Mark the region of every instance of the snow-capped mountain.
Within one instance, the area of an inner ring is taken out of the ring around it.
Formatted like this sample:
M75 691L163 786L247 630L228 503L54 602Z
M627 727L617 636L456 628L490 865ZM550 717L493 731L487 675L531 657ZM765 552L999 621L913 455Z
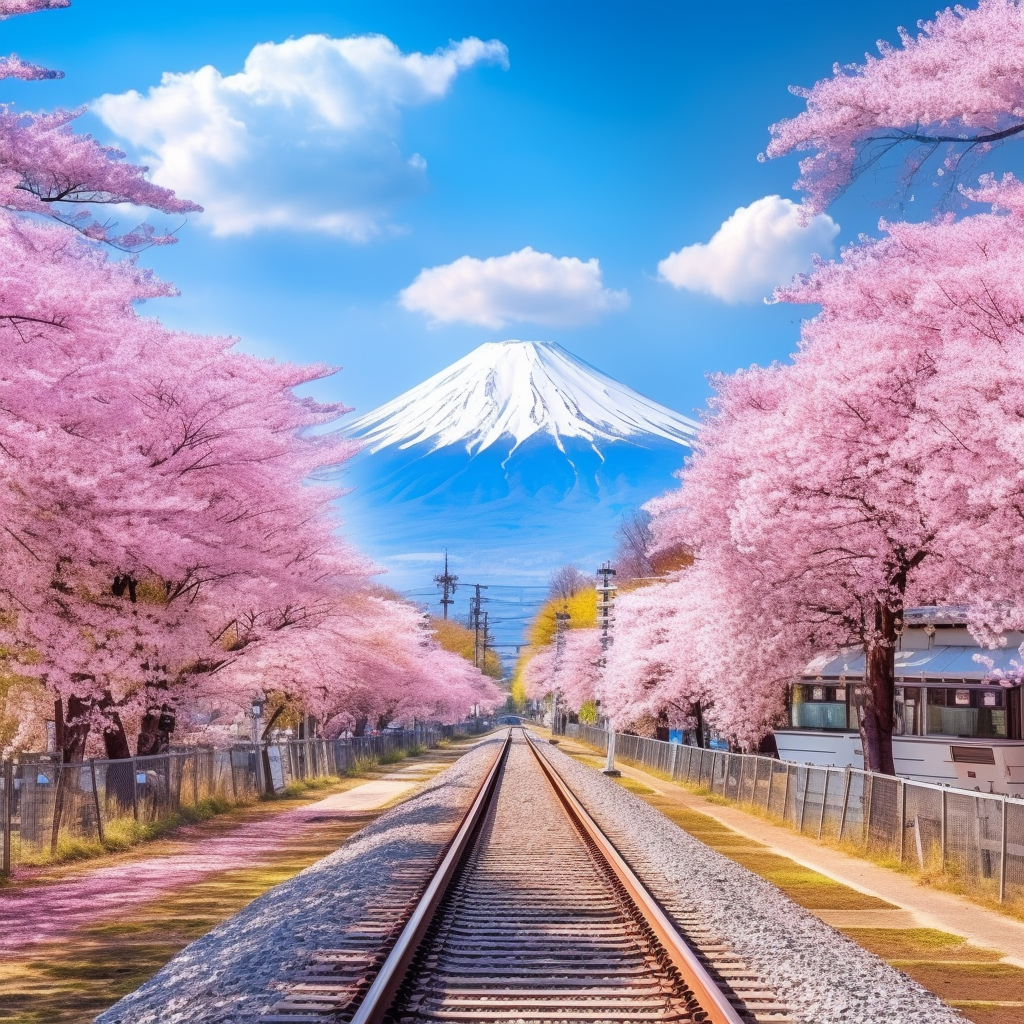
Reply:
M503 586L538 587L526 604L539 600L552 570L571 561L589 572L615 551L615 532L623 514L674 485L672 474L683 465L698 424L639 394L550 342L489 342L393 400L347 424L346 433L364 440L366 448L344 468L346 518L354 540L388 569L387 584L430 600L432 578L445 548L462 580L489 584L492 601ZM517 643L522 621L496 633Z
M646 435L688 445L698 424L650 400L586 364L555 343L511 340L484 344L439 373L349 425L348 432L365 440L372 453L393 445L403 449L426 443L434 450L450 445L462 446L472 455L498 444L512 451L537 433L549 434L561 450L564 438L580 438L600 449L600 443Z

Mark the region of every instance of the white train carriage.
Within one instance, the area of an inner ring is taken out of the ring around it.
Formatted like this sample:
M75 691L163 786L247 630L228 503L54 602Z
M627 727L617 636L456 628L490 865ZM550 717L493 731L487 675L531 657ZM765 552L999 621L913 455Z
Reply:
M992 651L980 647L967 630L963 610L929 608L908 610L906 625L895 656L896 676L894 758L897 774L907 778L981 791L1024 797L1024 727L1021 684L1007 686L987 679L991 669L974 656L990 658L996 668L1012 671L1021 658L1019 650L1024 634L1007 633L1005 647ZM864 656L859 648L814 660L790 688L789 727L774 731L780 758L801 763L864 768L853 690L864 672Z

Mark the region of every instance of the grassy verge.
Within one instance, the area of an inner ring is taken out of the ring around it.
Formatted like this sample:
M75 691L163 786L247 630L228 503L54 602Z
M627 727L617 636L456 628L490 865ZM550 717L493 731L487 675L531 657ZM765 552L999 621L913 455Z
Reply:
M85 839L63 832L59 835L55 853L46 850L24 856L19 863L30 868L71 863L126 851L140 844L163 838L181 827L207 821L238 806L245 806L246 802L234 802L218 797L203 798L195 805L183 807L173 814L154 822L139 822L128 816L106 821L104 828L104 839Z
M361 779L378 766L396 764L409 757L420 756L430 748L420 744L413 744L406 748L376 756L360 757L354 765L337 776L325 776L293 781L278 792L261 795L256 801L244 799L233 801L218 797L204 798L194 805L183 807L173 814L154 822L137 822L130 816L109 820L104 823L104 839L79 837L64 831L59 835L55 853L47 848L23 855L18 859L18 867L43 868L77 863L127 851L139 846L170 836L183 827L201 823L234 810L264 803L301 799L313 792L339 786L343 780ZM16 883L17 875L12 879L0 878L0 888ZM450 741L442 739L443 749L450 749L456 745Z
M777 815L758 807L740 803L711 791L705 787L692 785L672 777L668 773L621 756L618 761L648 775L684 789L711 804L734 807L742 812L798 834L805 839L913 878L919 884L958 895L979 905L1018 920L1024 920L1024 896L1018 896L1002 902L998 901L998 883L993 879L968 882L960 876L954 864L943 871L938 861L921 866L909 861L903 862L890 854L869 851L854 842L824 835L820 838L796 831L790 823ZM589 754L577 755L584 763L604 765L603 759Z
M274 852L262 856L260 866L217 873L178 888L151 902L133 905L121 920L108 920L71 932L57 941L41 943L0 959L0 1024L89 1024L98 1013L148 979L181 949L258 897L342 845L349 837L409 794L372 811L328 818L302 830ZM347 779L308 780L276 800L315 800L325 788L338 793L380 775L372 763L368 774ZM199 831L217 836L241 821L261 820L287 807L262 802L231 810ZM166 835L144 852L180 853L189 848L181 840L169 842ZM441 764L427 770L433 774L458 758L457 748L437 757ZM82 867L51 868L49 877L58 881ZM108 855L108 862L126 862L140 852ZM45 884L45 879L33 878L32 885ZM189 847L202 836L190 835Z

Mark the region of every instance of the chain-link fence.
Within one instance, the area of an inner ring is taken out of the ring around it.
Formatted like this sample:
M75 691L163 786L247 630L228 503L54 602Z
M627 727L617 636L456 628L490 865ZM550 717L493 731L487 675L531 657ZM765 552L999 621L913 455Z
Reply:
M316 777L337 776L366 762L400 754L414 747L434 747L442 739L485 732L483 723L471 722L454 726L428 727L334 740L313 739L261 744L240 744L226 750L200 747L176 750L160 755L119 760L89 760L65 765L48 755L24 755L16 761L0 762L0 874L10 874L15 865L37 863L92 843L113 848L128 844L147 825L165 821L215 798L232 803L254 799L264 792L279 792L291 783Z
M651 768L685 784L759 810L808 835L847 844L876 857L930 873L941 873L955 878L968 890L1003 901L1024 899L1024 800L912 781L855 769L802 765L762 756L693 747L626 734L616 733L616 756ZM609 733L593 727L569 724L566 734L606 753Z

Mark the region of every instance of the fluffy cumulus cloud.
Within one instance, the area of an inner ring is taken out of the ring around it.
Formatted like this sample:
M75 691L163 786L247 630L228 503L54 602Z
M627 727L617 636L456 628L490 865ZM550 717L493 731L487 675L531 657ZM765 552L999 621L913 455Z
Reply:
M408 310L425 313L435 324L462 322L497 330L512 322L525 322L554 327L572 327L594 322L607 313L624 309L629 303L628 292L604 288L599 261L593 258L585 262L575 257L559 257L527 247L504 256L481 259L464 256L447 265L424 269L400 295L401 304Z
M756 301L770 294L775 287L788 283L796 274L809 270L812 255L830 256L834 251L834 240L840 228L828 215L818 214L809 219L796 203L772 194L739 208L725 221L708 242L691 245L669 255L658 264L659 277L676 288L709 294L730 303Z
M212 65L184 73L167 73L145 96L135 91L101 97L92 108L110 129L145 154L154 181L204 205L204 217L217 235L247 234L264 227L328 232L360 242L380 231L398 202L422 189L427 161L420 155L402 153L400 141L402 111L443 98L460 72L481 62L507 66L507 48L500 42L467 38L430 54L401 52L386 36L368 35L337 39L322 35L309 35L279 43L261 43L251 50L240 73L225 76Z

